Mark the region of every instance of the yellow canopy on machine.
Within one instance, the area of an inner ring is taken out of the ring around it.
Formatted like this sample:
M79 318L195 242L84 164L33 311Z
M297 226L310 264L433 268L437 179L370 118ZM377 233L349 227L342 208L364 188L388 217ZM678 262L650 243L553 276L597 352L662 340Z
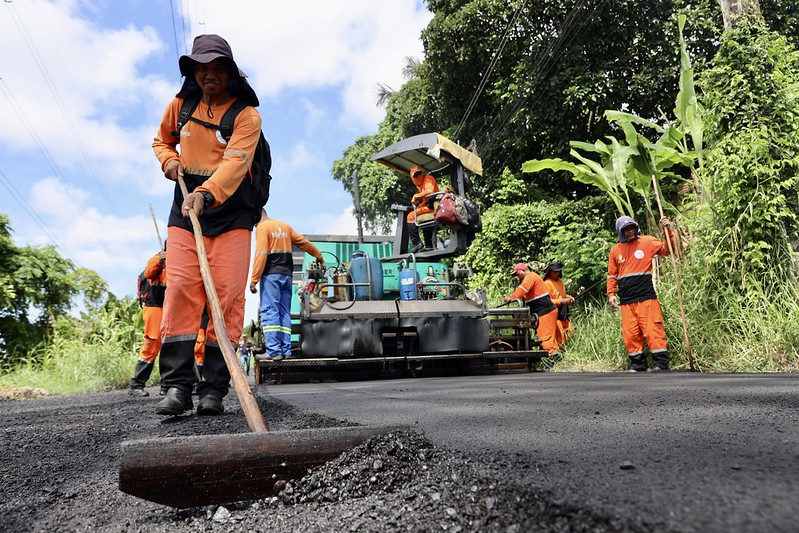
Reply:
M413 165L418 165L428 172L435 172L448 165L454 160L458 161L467 170L477 175L482 175L482 162L478 156L438 133L428 133L408 138L391 145L374 156L372 160L404 173L408 173Z

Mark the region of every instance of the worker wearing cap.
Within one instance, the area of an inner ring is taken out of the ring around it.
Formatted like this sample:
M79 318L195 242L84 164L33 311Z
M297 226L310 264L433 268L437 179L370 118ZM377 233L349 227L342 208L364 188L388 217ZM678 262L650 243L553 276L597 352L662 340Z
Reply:
M661 308L652 281L652 260L657 255L669 255L667 245L652 236L641 236L638 224L630 216L622 216L615 221L619 242L613 246L609 254L608 269L607 295L609 304L614 309L621 308L621 321L623 338L631 365L631 371L641 372L649 370L644 353L644 342L646 342L652 355L653 365L650 371L668 371L669 356ZM659 221L664 231L668 231L668 220L664 217Z
M411 242L414 246L411 250L411 254L417 252L424 246L425 249L434 249L434 234L433 227L428 227L423 229L424 241L423 245L419 234L419 230L416 224L417 217L434 213L434 199L430 198L424 202L424 197L430 194L439 192L439 187L435 178L431 175L426 173L419 166L415 165L411 167L409 174L418 191L412 198L412 203L415 207L415 210L410 211L407 215L406 219L409 226L409 234Z
M565 287L561 279L564 263L555 261L549 263L544 272L543 279L548 290L552 301L557 308L558 312L557 326L555 335L557 344L561 347L574 331L573 330L569 316L570 305L574 303L575 299L566 292Z
M541 347L548 352L550 357L556 357L560 356L558 345L555 339L555 333L557 326L557 309L550 297L549 292L542 278L536 273L531 271L526 263L517 263L509 275L519 278L520 284L510 296L503 298L504 302L523 299L531 312L538 317L536 333L541 342Z

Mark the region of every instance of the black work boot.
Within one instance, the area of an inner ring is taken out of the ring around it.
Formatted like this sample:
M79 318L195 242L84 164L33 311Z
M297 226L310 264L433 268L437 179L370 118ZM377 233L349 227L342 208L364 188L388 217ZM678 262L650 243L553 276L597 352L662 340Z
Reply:
M147 382L151 375L153 368L153 363L141 360L138 360L134 370L133 378L130 381L130 387L131 391L138 389L143 390Z
M174 387L170 387L167 392L163 400L158 403L156 407L156 414L161 415L180 415L187 411L193 410L193 403L190 394Z
M214 416L223 414L224 410L222 399L217 396L212 394L208 394L199 399L197 410L197 415L204 416Z

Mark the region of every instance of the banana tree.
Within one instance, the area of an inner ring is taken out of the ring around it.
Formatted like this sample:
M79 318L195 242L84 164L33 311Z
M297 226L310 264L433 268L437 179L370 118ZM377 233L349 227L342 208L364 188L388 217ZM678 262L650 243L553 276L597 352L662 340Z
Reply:
M598 141L592 144L572 140L570 155L583 164L574 163L557 158L526 161L521 168L524 173L535 173L543 170L566 171L571 173L573 179L579 182L595 186L607 194L614 203L618 212L634 217L634 211L628 189L628 183L626 175L630 158L634 153L635 149L620 143L614 137L608 137L609 143ZM582 154L577 150L598 154L600 163Z
M608 120L617 124L624 134L624 143L620 142L614 137L607 137L608 143L598 141L593 144L572 140L570 155L583 164L572 163L558 158L526 161L522 166L522 172L531 173L547 170L571 172L576 181L596 186L611 198L619 213L635 217L629 194L629 189L640 195L644 203L647 217L651 220L655 219L651 204L653 175L658 182L665 176L677 176L671 169L677 165L691 169L694 185L699 192L703 189L695 169L697 162L702 168L703 133L704 127L694 85L693 70L682 33L686 17L680 14L677 18L680 38L680 89L675 104L674 112L676 119L665 127L644 118L620 111L606 110L605 115ZM659 137L654 142L640 133L636 126L647 128ZM599 162L583 155L578 150L599 155Z

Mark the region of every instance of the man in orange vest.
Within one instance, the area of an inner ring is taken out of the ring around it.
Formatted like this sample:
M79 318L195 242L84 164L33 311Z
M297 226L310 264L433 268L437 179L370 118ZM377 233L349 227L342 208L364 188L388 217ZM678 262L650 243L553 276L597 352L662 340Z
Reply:
M641 236L638 224L629 215L617 218L616 226L619 242L613 246L609 254L608 269L607 295L609 304L614 309L621 308L621 321L623 338L631 365L631 371L638 372L651 371L666 371L670 360L661 309L652 280L652 260L657 255L668 255L669 251L666 244L651 236ZM644 353L644 341L648 345L654 365L649 369ZM659 222L663 229L670 232L668 220L664 217Z
M426 173L419 166L415 165L411 167L409 174L418 191L412 198L411 203L415 206L415 210L409 211L406 218L408 225L410 239L413 246L410 252L415 253L424 247L425 249L430 250L434 248L434 231L432 226L423 228L424 246L420 237L417 222L421 222L421 217L431 215L435 212L433 207L435 200L434 198L424 199L424 197L430 194L439 192L439 187L434 176ZM416 217L420 217L419 221Z
M321 252L305 237L297 232L289 225L281 221L269 218L266 211L262 210L261 218L255 229L256 237L256 245L249 288L252 293L256 293L260 288L260 303L259 314L264 335L266 357L272 360L279 360L291 357L291 321L290 310L292 294L292 283L294 267L292 251L293 245L315 257L320 268L324 269L324 262Z
M518 278L520 284L510 296L503 298L504 303L516 299L523 299L532 313L538 316L538 324L535 332L541 341L541 347L548 352L549 356L553 358L559 357L559 349L555 337L557 325L557 309L550 297L549 292L542 278L536 273L531 271L526 263L517 263L509 274Z

